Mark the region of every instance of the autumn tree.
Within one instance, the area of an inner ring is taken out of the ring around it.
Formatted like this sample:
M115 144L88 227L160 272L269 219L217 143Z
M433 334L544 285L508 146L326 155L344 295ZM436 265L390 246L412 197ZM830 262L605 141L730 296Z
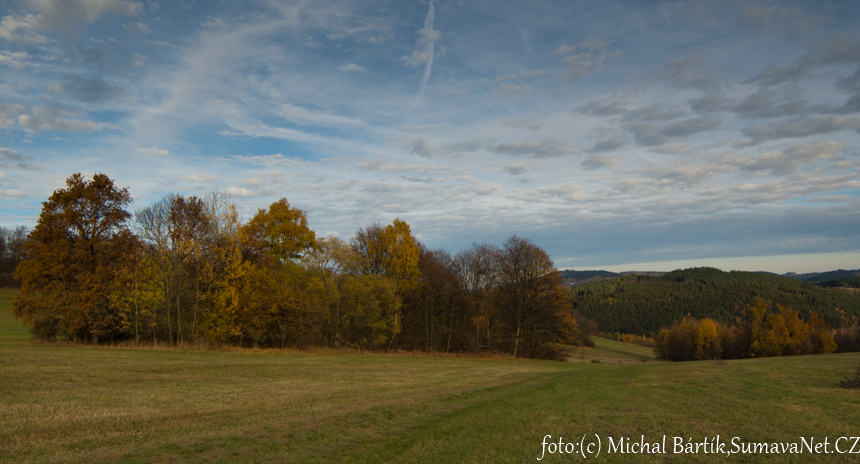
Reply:
M268 209L259 209L255 215L242 229L243 239L248 253L258 258L264 258L273 259L283 265L297 262L315 247L316 243L315 233L308 227L306 213L302 210L291 207L286 198L282 198L276 202L272 203Z
M809 351L814 354L821 354L836 351L837 347L832 334L830 326L815 312L810 314L808 321L810 341L810 346Z
M239 294L244 274L248 269L243 259L239 230L241 226L236 208L229 195L221 191L215 191L204 195L202 200L207 223L200 238L201 250L195 275L195 306L192 333L196 336L201 336L210 342L222 342L240 334L238 320L241 303Z
M462 346L468 322L464 309L463 293L455 269L453 256L443 250L429 250L419 243L419 258L418 265L420 276L414 288L405 294L403 314L404 335L401 340L407 340L409 348L425 350L429 352L437 350L451 352L452 343L456 348Z
M766 349L766 340L767 330L766 326L767 318L767 304L760 298L756 297L753 304L747 308L744 318L742 322L746 337L750 342L748 355L753 356L765 357Z
M350 327L354 337L352 341L340 340L345 343L354 344L359 339L361 344L380 345L386 342L389 348L401 331L402 319L401 308L404 294L414 289L417 284L420 273L418 268L419 248L406 221L395 219L392 224L385 226L375 224L359 229L350 241L351 252L344 264L350 267L341 281L342 306L345 311L342 327Z
M778 313L767 314L764 337L764 351L770 356L775 356L805 354L809 347L809 326L799 318L798 312L788 307L777 305Z
M704 360L707 359L715 359L720 356L722 351L720 346L719 331L719 324L707 318L700 322L696 331L696 359Z
M17 293L13 302L13 312L43 338L53 338L60 334L66 334L76 341L90 339L94 343L109 338L113 339L125 331L129 315L111 300L111 291L122 271L134 264L139 243L125 224L131 215L124 209L132 200L126 188L119 189L109 177L98 173L89 182L79 172L66 179L66 188L56 190L45 202L37 224L23 245L23 251L28 258L19 265L15 275L22 281L22 289Z
M566 291L561 286L560 273L555 269L554 264L545 251L527 239L514 235L504 242L500 259L501 289L504 295L507 318L513 332L513 356L518 356L521 341L526 341L528 357L532 346L542 351L548 350L549 343L570 341L576 332L576 323L571 314L571 304L567 297Z
M197 301L195 287L198 282L202 265L202 242L211 224L203 200L194 196L187 198L181 195L171 194L150 206L138 211L135 215L136 224L140 235L147 245L147 250L156 258L159 265L161 285L164 295L166 325L168 330L167 337L170 344L183 342L186 332L193 338L193 319ZM186 314L186 330L182 327L183 315ZM172 330L174 319L176 323L176 331ZM173 307L173 317L171 317L171 303ZM192 319L188 325L188 318Z
M687 361L695 359L698 351L698 339L700 322L694 318L690 317L685 317L682 321L668 328L662 329L653 340L655 344L653 350L656 356L663 359L678 361Z
M467 294L468 313L475 330L475 344L480 348L493 348L495 338L494 333L501 314L498 302L498 288L500 281L499 263L502 252L497 246L481 243L473 243L470 248L458 252L454 258L454 267L459 279L460 288Z
M347 243L336 237L324 237L317 239L315 247L307 252L303 258L303 265L313 277L318 280L322 293L319 297L328 308L326 314L326 337L331 345L341 336L341 287L345 278L347 270L355 268L354 262L356 258L354 253Z
M350 242L351 246L357 257L356 265L359 273L386 277L393 280L400 291L405 291L411 288L417 281L420 272L418 268L419 248L412 236L410 226L405 222L395 218L392 224L383 227L379 224L373 224L365 228L360 228Z
M320 301L321 290L315 287L324 285L302 266L304 260L312 256L317 246L315 233L308 227L305 212L290 206L286 199L282 198L265 209L260 209L251 220L240 229L240 235L246 255L250 261L244 280L242 322L241 331L248 334L255 342L284 347L288 345L318 343L319 330L325 319L325 303Z

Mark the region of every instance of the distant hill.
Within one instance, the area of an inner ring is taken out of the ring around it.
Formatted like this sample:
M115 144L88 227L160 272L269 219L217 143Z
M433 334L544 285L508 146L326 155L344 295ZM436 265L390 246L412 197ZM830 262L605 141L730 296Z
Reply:
M711 268L697 268L670 272L659 277L640 275L611 278L580 285L569 290L574 307L583 315L596 321L601 331L648 334L679 321L688 315L698 318L709 317L719 322L730 323L757 297L764 299L772 310L777 303L798 310L802 318L807 318L812 311L817 312L832 326L841 327L844 315L860 315L860 294L838 289L825 289L811 283L772 274L739 271L725 272Z
M793 273L785 274L784 277L815 283L847 278L860 277L860 269L856 270L841 270L818 273L795 274Z
M618 277L622 274L614 273L609 271L601 270L585 270L581 271L571 270L564 270L560 271L563 279L569 278L573 278L579 280L583 280L592 278L597 277L602 277L606 278L613 277Z
M579 285L590 282L621 276L621 274L611 272L602 270L586 270L582 271L568 270L561 271L561 276L564 284L569 287Z

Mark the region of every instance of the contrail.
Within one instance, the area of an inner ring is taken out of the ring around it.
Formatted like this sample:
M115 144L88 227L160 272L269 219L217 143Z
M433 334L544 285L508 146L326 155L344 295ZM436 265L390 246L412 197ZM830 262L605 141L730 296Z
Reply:
M434 57L434 37L428 33L425 37L427 41L426 51L428 58L425 68L424 74L421 81L418 97L420 99L425 93L430 76ZM425 19L424 26L424 31L432 31L435 14L434 1L430 0L428 13Z

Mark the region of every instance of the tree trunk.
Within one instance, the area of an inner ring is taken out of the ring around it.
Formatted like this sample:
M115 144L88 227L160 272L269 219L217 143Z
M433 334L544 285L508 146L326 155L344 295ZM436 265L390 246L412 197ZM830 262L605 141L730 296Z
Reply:
M181 344L183 341L181 327L180 297L180 290L179 279L176 279L175 284L176 299L177 321L177 345Z
M453 324L454 318L455 317L451 316L450 321L448 336L448 340L446 349L446 353L450 352L450 347L453 330Z
M520 335L520 331L519 322L516 334L515 345L513 355L516 359L517 355L518 346Z
M139 346L139 318L138 295L137 270L135 268L134 280L135 290L135 332L136 346Z
M429 352L433 352L434 327L434 309L433 300L431 299L430 305L429 324L430 322L429 333Z
M173 344L172 331L172 327L169 306L170 299L169 292L169 284L165 283L164 287L165 291L165 298L166 314L168 326L168 346L172 346Z
M198 276L195 283L195 307L192 324L192 331L191 336L192 342L194 341L196 328L196 323L199 307L199 276Z

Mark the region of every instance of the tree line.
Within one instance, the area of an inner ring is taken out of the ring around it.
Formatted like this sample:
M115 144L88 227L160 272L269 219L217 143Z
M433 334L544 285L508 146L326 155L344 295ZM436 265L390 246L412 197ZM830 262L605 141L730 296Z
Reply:
M670 327L660 330L654 338L654 352L657 357L677 361L717 359L738 359L750 357L766 357L835 352L837 348L829 325L815 312L811 313L807 322L803 321L794 309L777 304L775 310L768 313L768 305L760 298L755 298L754 303L748 307L733 325L725 325L708 318L700 320L688 316Z
M851 318L860 315L860 297L846 290L822 288L810 283L770 274L737 271L727 272L711 268L697 268L675 271L659 276L634 275L598 281L571 288L569 294L575 309L584 316L595 320L602 331L646 335L650 335L687 317L703 320L707 318L722 324L733 324L746 308L754 303L756 296L771 303L793 308L806 321L814 311L832 327L850 326Z
M212 192L199 197L171 194L133 213L126 211L132 200L126 188L118 188L108 176L98 173L89 180L75 173L45 201L37 224L22 245L22 260L15 274L22 284L13 302L13 311L39 339L95 343L145 343L175 345L197 343L284 348L322 346L383 350L398 349L443 352L501 351L520 357L561 358L557 343L582 343L588 336L579 330L558 271L545 251L529 240L514 234L500 246L478 243L454 255L442 250L430 250L414 238L407 223L398 219L387 225L375 223L359 228L347 242L334 237L319 237L308 227L306 213L281 198L242 223L231 199L223 192Z

